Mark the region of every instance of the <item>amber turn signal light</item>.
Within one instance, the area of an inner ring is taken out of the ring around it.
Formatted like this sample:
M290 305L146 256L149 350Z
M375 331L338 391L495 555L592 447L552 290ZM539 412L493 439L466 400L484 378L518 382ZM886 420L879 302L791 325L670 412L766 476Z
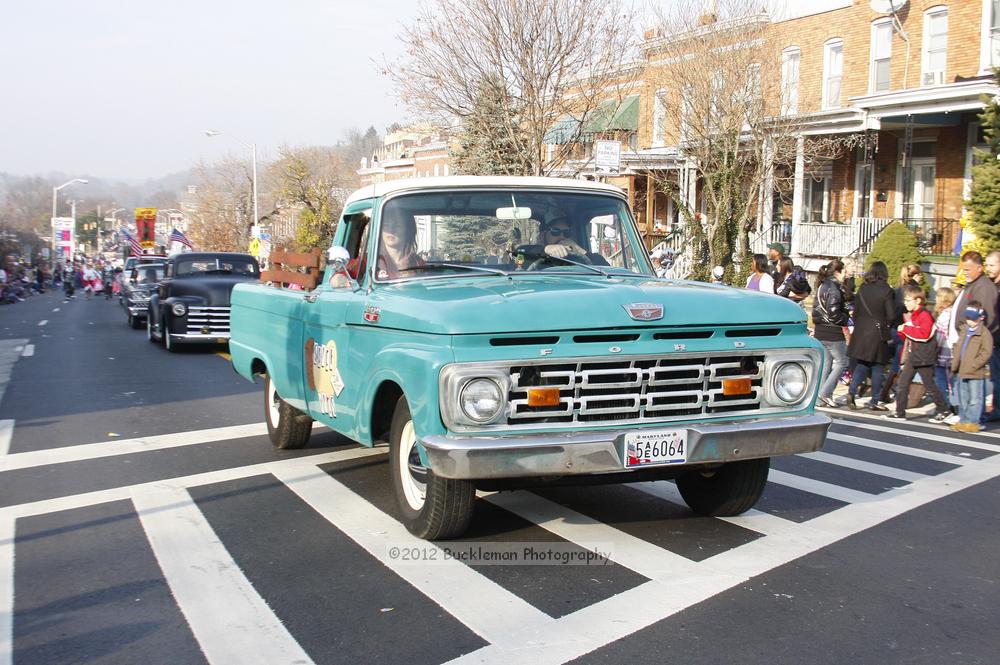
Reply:
M732 379L726 379L722 380L723 394L725 396L750 394L752 391L750 378L736 378Z
M533 407L558 406L560 402L559 388L532 388L527 390L528 406Z

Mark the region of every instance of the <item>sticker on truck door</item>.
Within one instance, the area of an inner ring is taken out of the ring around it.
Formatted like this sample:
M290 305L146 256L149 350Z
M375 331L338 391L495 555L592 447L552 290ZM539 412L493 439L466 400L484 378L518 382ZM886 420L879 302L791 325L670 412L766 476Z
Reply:
M338 355L335 341L331 340L324 345L312 344L312 382L318 395L319 409L322 413L331 417L336 417L335 399L339 396L345 386L337 366Z

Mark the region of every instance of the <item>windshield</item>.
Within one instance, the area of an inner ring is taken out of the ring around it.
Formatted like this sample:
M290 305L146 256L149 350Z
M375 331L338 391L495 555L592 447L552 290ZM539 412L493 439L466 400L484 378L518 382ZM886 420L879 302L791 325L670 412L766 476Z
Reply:
M622 199L607 195L557 191L490 190L441 192L404 195L389 200L382 206L375 275L376 280L417 279L443 275L480 276L489 273L502 274L535 271L557 274L631 273L649 275L649 267L640 259L631 233L627 205Z
M196 259L186 260L177 260L175 264L174 275L179 276L211 272L224 272L243 275L259 275L256 263L251 258L228 258L201 257Z
M161 264L159 265L136 265L130 272L130 281L135 284L142 285L154 284L164 277L165 271L165 266Z

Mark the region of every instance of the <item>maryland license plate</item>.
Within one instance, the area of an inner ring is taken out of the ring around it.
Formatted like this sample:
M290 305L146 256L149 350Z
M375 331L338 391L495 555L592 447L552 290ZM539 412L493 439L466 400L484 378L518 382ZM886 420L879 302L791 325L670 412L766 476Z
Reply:
M688 450L686 429L669 429L652 431L632 432L625 435L624 444L624 464L626 468L679 464L686 463Z

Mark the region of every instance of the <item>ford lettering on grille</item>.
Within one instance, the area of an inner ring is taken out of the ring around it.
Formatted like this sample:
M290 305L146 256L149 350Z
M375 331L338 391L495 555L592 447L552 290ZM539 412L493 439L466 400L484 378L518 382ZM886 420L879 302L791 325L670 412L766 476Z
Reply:
M623 306L632 319L643 321L650 321L662 319L664 311L662 304L644 303L631 303Z

